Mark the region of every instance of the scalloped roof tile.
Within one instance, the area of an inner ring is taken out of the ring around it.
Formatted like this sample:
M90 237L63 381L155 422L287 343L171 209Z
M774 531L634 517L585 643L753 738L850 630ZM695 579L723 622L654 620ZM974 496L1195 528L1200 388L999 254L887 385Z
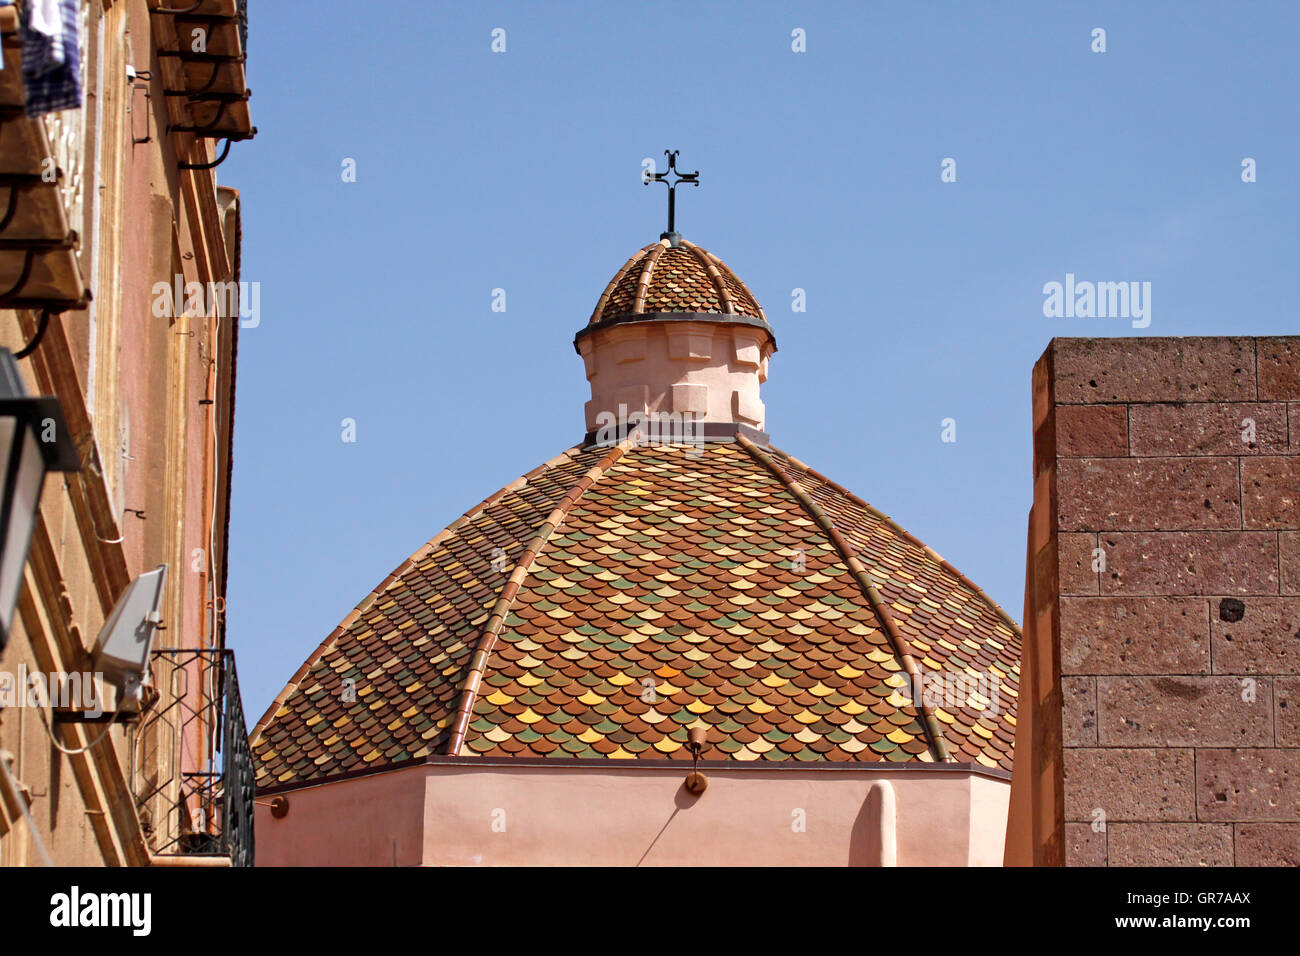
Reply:
M675 247L665 238L636 252L613 277L598 301L587 325L594 326L629 316L656 313L706 313L743 316L767 321L763 310L745 284L715 255L684 239Z
M1010 770L1021 637L1013 621L960 573L878 511L788 455L744 441L571 449L474 507L400 566L327 637L256 725L252 743L258 785L305 783L442 754L656 760L688 759L687 729L698 720L710 727L708 757L753 761L969 761ZM903 694L910 659L946 673L1002 674L1002 709L975 693L960 707L919 707Z

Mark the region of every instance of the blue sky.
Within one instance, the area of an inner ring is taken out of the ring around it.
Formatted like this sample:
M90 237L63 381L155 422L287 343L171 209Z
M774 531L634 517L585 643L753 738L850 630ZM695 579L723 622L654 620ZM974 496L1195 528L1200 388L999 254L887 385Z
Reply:
M235 146L219 177L243 192L244 279L261 283L260 324L240 333L227 620L250 726L319 641L392 569L471 505L581 439L587 386L571 341L614 271L664 229L664 187L640 185L640 160L679 148L682 168L701 171L701 186L679 191L678 230L725 260L763 303L780 343L764 393L772 442L863 496L951 560L1020 620L1031 468L1030 369L1053 336L1276 334L1296 332L1300 154L1300 13L1294 3L440 3L406 0L367 4L278 0L251 4L249 80L257 139ZM1124 318L1045 318L1043 286L1070 272L1081 280L1151 282L1151 326L1138 331ZM807 312L791 312L792 289L806 290ZM492 312L492 289L506 289L507 312ZM1256 160L1257 182L1242 183L1243 158ZM940 182L943 159L956 160L956 182ZM1091 52L1093 29L1106 30L1106 53ZM491 52L493 29L505 29L506 53ZM956 442L940 440L944 418L956 420ZM791 51L793 29L806 31L806 53ZM356 420L356 442L342 441L342 419ZM356 182L343 182L343 160L356 160Z

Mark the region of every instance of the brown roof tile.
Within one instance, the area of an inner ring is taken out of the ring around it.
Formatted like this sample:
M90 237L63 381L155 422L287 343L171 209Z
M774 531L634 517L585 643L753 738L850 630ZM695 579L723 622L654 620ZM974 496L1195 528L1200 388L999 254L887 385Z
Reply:
M598 301L589 322L593 326L627 316L654 313L707 313L748 317L767 321L762 308L743 282L715 255L683 239L676 248L662 239L636 252L613 277Z
M721 441L700 446L656 445L569 451L471 510L404 563L329 636L258 723L252 741L259 785L304 782L450 752L466 755L687 759L686 726L699 720L710 726L709 755L747 761L931 761L940 756L1010 769L1021 636L1012 621L956 570L870 506L778 450ZM973 693L929 707L913 705L905 676L908 654L925 670L1002 676L996 702ZM461 714L464 741L453 734Z

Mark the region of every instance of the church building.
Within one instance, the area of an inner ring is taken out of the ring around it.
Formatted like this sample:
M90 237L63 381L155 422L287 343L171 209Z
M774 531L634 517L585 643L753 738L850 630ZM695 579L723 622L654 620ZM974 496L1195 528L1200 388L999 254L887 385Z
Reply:
M774 328L751 291L720 258L678 235L670 218L669 231L628 258L605 286L574 342L592 389L579 442L476 504L392 571L310 655L257 724L252 736L257 788L256 833L259 865L1001 865L1006 829L1021 647L1017 624L961 572L879 510L771 442L760 392L777 348Z

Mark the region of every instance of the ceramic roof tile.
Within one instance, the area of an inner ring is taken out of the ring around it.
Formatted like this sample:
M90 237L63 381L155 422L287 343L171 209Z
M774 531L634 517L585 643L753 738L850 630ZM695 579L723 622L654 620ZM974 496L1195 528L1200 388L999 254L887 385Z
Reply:
M868 574L915 658L933 661L943 672L1005 674L996 702L979 685L934 712L950 758L1010 769L1020 636L995 605L951 567L869 506L775 449L766 449L775 472L737 443L719 442L703 446L649 445L611 456L607 449L572 450L474 509L405 563L329 637L255 728L253 746L258 784L301 782L448 751L458 706L469 705L462 755L686 760L686 727L697 720L711 726L708 757L752 761L930 761L936 759L923 715L906 694L903 663L880 614L844 555L791 486L802 487ZM488 655L477 692L466 697L466 678L483 630L523 552L562 502L562 518L525 567ZM598 462L612 461L586 484Z
M952 680L944 686L945 697L954 692L962 698L969 719L961 727L970 727L972 720L1003 731L989 736L970 729L944 735L955 759L1011 769L1015 703L1019 686L1020 631L999 607L937 555L888 518L833 483L775 449L771 455L790 476L797 477L832 520L869 569L882 595L894 606L912 606L923 592L940 613L896 613L898 626L930 668L945 676L967 674L969 681Z
M589 325L597 325L631 315L654 313L707 313L748 317L766 321L762 308L744 283L719 258L684 239L674 248L665 239L645 247L633 255L610 281L592 313Z
M292 782L349 772L364 765L368 754L389 749L400 734L391 725L427 724L412 757L435 753L444 747L480 622L498 595L522 549L559 500L598 454L577 451L531 473L525 483L491 497L411 557L322 644L256 727L252 739L257 783ZM327 743L327 729L357 724L370 712L378 718L359 733ZM403 716L414 709L418 717Z

